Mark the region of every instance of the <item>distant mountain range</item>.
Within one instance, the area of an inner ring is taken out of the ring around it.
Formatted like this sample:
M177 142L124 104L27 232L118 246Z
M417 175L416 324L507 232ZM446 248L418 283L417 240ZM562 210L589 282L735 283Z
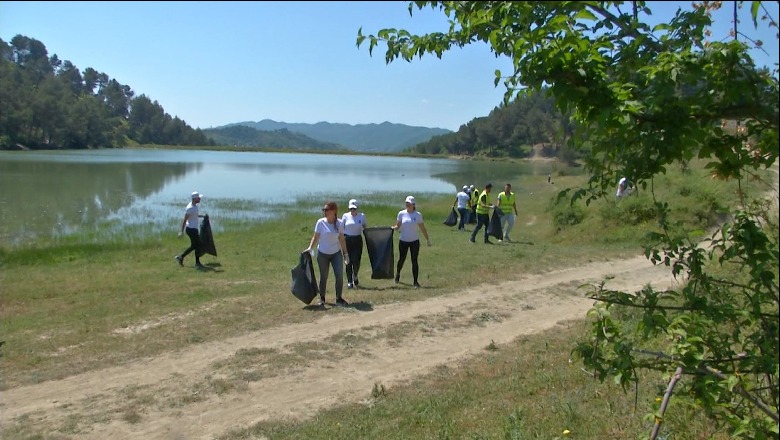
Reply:
M320 122L315 124L278 122L266 119L256 122L241 122L227 125L213 129L204 130L205 135L210 136L219 133L220 137L219 142L226 144L240 144L224 137L233 130L224 130L237 126L250 127L263 132L298 133L314 140L324 143L320 149L324 149L328 146L340 146L345 149L354 151L379 153L384 152L392 153L401 151L427 141L436 136L453 133L448 129L420 127L386 122L378 124L360 124L354 125L339 123ZM291 148L297 147L291 144ZM245 138L242 142L247 143Z

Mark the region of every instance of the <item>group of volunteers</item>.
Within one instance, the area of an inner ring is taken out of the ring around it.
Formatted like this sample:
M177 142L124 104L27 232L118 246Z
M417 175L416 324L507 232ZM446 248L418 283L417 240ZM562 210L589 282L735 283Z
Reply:
M511 242L510 234L518 214L515 194L510 183L505 183L503 191L499 193L495 200L496 204L492 204L492 183L487 183L481 191L476 189L474 185L464 185L456 195L453 206L457 211L459 216L458 231L465 231L465 225L476 221L476 225L470 236L470 242L475 243L476 237L480 229L484 228L484 243L493 244L489 239L488 227L490 220L490 209L497 209L501 211L501 223L504 242Z
M319 271L319 306L324 306L326 289L331 269L335 280L336 305L344 306L349 304L343 297L344 271L346 275L348 289L357 288L360 284L359 275L364 245L363 237L367 224L366 214L359 210L359 203L356 198L348 201L348 211L340 215L336 201L327 201L322 208L322 217L317 220L308 247L303 252L311 252L316 249L316 258ZM458 230L465 231L465 224L470 223L473 214L476 224L469 241L474 242L479 230L484 227L484 243L490 243L488 234L489 214L491 209L500 209L502 213L503 241L510 241L510 235L517 213L515 195L511 190L511 184L505 184L504 191L497 196L495 206L491 194L492 184L487 183L482 191L466 186L457 194L454 204L460 216ZM410 255L413 287L419 288L419 270L420 232L428 245L432 245L421 212L417 211L415 197L410 195L404 199L405 208L397 213L395 224L391 226L393 231L399 231L398 258L395 269L394 281L399 284L402 268ZM203 195L196 191L191 194L191 200L185 209L185 214L180 226L179 237L186 233L190 240L190 247L173 258L183 267L185 257L194 252L196 268L203 268L200 258L199 218L203 217L197 208Z
M325 306L325 293L331 268L335 278L335 287L336 305L349 305L343 297L343 268L346 267L347 288L357 288L360 282L358 277L363 249L363 233L367 226L366 215L358 209L358 200L352 198L348 203L348 211L338 217L338 207L336 202L328 201L322 209L323 217L317 220L309 246L304 252L311 252L316 246L319 271L319 306ZM416 208L416 201L412 195L405 198L405 208L398 212L395 223L391 228L400 232L399 243L399 256L396 266L394 281L399 284L401 271L408 255L410 254L414 289L421 287L418 281L419 271L418 257L420 246L419 234L421 231L429 247L431 243L422 215Z
M324 306L329 273L332 269L335 280L336 305L345 306L349 304L343 297L344 270L346 266L347 288L357 288L360 283L358 273L360 268L363 251L363 234L367 226L366 215L359 210L358 200L352 198L348 203L348 211L339 216L337 202L328 200L322 208L323 216L316 221L313 234L308 247L304 252L311 252L316 248L316 258L319 269L319 306ZM399 254L394 279L395 283L400 283L400 275L408 255L410 255L414 288L420 288L418 259L420 247L419 232L423 235L428 246L432 244L421 213L417 211L415 198L410 195L405 198L405 208L398 212L395 224L391 227L393 231L399 231ZM204 268L200 261L201 239L199 235L199 219L205 216L199 214L199 206L202 195L196 191L191 193L191 200L186 207L179 234L180 238L185 232L190 240L190 246L184 251L174 257L180 266L184 266L184 259L192 252L195 257L195 267Z

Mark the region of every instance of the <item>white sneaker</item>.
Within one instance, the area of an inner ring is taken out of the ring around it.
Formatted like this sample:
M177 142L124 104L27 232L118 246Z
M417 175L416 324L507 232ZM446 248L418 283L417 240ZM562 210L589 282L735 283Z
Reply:
M354 287L353 284L354 283L348 283L347 286L350 290L351 289Z

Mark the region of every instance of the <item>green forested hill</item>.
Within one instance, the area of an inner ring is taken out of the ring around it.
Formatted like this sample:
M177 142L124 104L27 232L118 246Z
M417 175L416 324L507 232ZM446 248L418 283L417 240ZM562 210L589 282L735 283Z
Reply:
M166 113L160 104L143 95L137 96L131 87L120 83L106 74L89 67L82 71L69 61L60 59L56 54L50 57L43 42L18 34L8 44L0 38L0 148L80 149L121 147L132 144L187 145L215 145L200 129L194 129L182 120Z
M203 130L204 134L214 140L217 144L230 146L256 148L304 150L316 150L331 151L344 150L344 147L336 144L318 141L302 134L283 129L272 131L264 131L241 125L235 125L221 128Z
M435 136L451 133L450 130L439 128L431 128L386 122L378 124L359 124L355 125L340 123L319 122L315 124L278 122L266 119L255 122L241 122L227 126L245 126L264 131L288 130L292 132L300 133L311 138L319 141L341 145L349 150L364 152L400 152L408 149Z

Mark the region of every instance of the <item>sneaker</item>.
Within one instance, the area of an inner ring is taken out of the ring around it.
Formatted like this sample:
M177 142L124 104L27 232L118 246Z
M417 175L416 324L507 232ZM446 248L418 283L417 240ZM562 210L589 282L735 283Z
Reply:
M420 284L416 282L413 285L414 288L417 289L421 288Z
M359 280L356 276L353 283L356 288L359 284Z
M475 243L475 240L472 236L469 241L472 243Z
M400 274L397 274L394 279L395 284L398 284L400 281Z
M492 242L488 239L487 239L483 242L486 244L495 244Z
M348 289L352 289L354 287L353 283L348 283L347 285Z
M336 305L341 306L348 306L349 304L347 301L342 298L338 298L336 301Z
M320 299L317 304L318 307L324 307L325 305L325 303L324 299Z
M177 255L174 257L176 261L177 261L180 266L183 266L183 258L181 256Z

